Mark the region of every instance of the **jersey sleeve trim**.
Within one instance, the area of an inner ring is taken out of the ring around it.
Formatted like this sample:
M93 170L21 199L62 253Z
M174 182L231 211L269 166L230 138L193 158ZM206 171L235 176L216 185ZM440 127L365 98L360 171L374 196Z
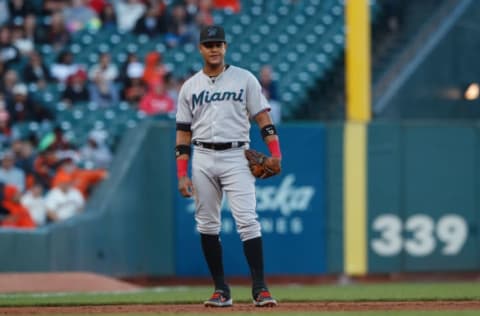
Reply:
M264 108L259 111L256 113L251 115L251 116L249 117L254 118L259 114L267 111L268 113L271 109L269 106L268 108Z
M188 132L191 132L191 124L189 123L185 123L177 122L176 125L176 130Z

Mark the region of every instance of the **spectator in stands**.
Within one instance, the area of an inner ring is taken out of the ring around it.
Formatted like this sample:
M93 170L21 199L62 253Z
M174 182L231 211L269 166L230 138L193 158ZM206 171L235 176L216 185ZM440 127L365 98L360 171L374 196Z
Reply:
M35 14L35 10L34 8L29 1L21 0L11 0L10 2L9 0L9 5L10 19L13 24L20 25L22 24L25 18L28 14Z
M47 83L53 81L54 79L51 74L49 69L44 63L41 55L37 51L32 51L29 56L28 64L24 67L23 72L23 77L26 83L31 84L35 84L38 88L43 89L46 87Z
M6 103L4 99L3 94L0 93L0 145L3 149L9 146L12 138L12 130L10 124L9 118L9 114L6 108Z
M118 29L123 32L128 32L132 30L135 26L138 19L145 13L146 9L146 5L140 0L119 0L114 2L115 11L117 18Z
M47 216L49 221L56 222L65 220L83 211L85 200L81 192L73 186L73 179L71 175L65 174L56 178L57 185L50 190L47 194L45 200L47 211Z
M55 150L58 158L63 158L62 153L62 151L67 152L71 151L73 149L73 145L67 140L64 134L64 132L60 126L55 126L52 133L50 135L45 136L48 137L54 136L49 140L46 141L49 143L45 145L48 146Z
M29 97L27 87L24 83L20 83L15 85L13 89L13 99L7 103L7 107L12 123L22 122L29 121L34 121L38 122L51 121L53 118L53 114L45 107L40 104L39 101L33 99Z
M152 87L149 91L141 100L139 104L139 110L149 115L166 114L171 113L175 110L175 106L174 101L168 94L165 88L164 83L159 82Z
M6 26L0 27L0 60L8 67L13 63L19 61L20 57L20 53L18 49L13 45L12 41L11 30Z
M175 78L171 72L170 72L166 74L165 79L165 89L167 93L174 102L174 104L177 104L178 96L180 88L177 78Z
M118 70L116 64L112 63L110 53L106 52L100 53L99 63L94 65L90 68L89 75L90 80L95 81L99 76L103 80L107 82L111 83L115 81L119 75Z
M186 15L186 22L190 24L191 23L195 23L197 14L198 14L199 10L198 4L198 0L184 0L184 4L183 5L185 9Z
M109 2L109 0L89 0L88 3L89 7L91 8L99 15L102 13L106 6L111 6Z
M146 34L152 37L156 35L164 34L167 30L168 18L166 5L162 1L156 2L155 0L140 19L136 22L134 32L138 34Z
M33 120L34 118L33 107L34 109L33 100L28 97L28 90L26 85L22 83L18 83L13 87L12 92L13 98L7 101L7 109L9 113L12 123L16 123L21 122Z
M16 166L24 171L25 175L26 182L25 184L27 189L33 186L35 182L34 169L34 164L36 157L36 153L34 149L34 146L31 141L27 140L20 139L16 139L11 143L11 148L16 158Z
M89 87L89 92L90 100L99 107L110 107L116 104L118 104L119 100L119 92L114 82L109 81L104 78L101 74L97 74L93 79L93 80Z
M56 173L57 169L64 159L78 159L79 155L73 145L67 140L61 127L59 126L55 126L52 132L48 133L42 137L38 145L38 149L41 151L46 150L54 153L54 159L52 159L52 163L49 167L50 177ZM46 160L41 163L49 163ZM49 185L51 186L51 182Z
M222 9L230 11L236 13L240 12L241 8L241 5L240 0L213 0L213 7L216 9Z
M34 176L35 182L39 183L46 190L51 188L52 179L56 172L56 170L59 164L59 160L54 149L50 147L47 147L39 152L34 161Z
M25 190L26 179L25 178L25 174L23 170L15 166L15 157L12 151L8 150L1 155L0 176L0 182L15 186L21 193Z
M262 88L263 95L264 94L267 98L268 99L279 100L278 95L278 91L276 82L273 79L273 73L272 69L270 65L265 65L261 68L260 72L259 81Z
M33 14L28 14L25 18L23 25L24 29L25 37L29 39L34 43L39 43L42 39L44 35L42 34L43 28L38 24L37 23L37 19L35 15Z
M63 49L69 43L70 39L70 34L66 28L64 19L63 15L61 11L55 11L51 16L50 23L43 32L43 36L40 40L41 43L50 44L55 51L59 51Z
M64 51L59 54L56 62L52 65L51 69L51 73L54 78L59 82L65 83L68 77L76 73L80 69L82 69L82 67L74 62L74 58L72 53L68 51Z
M38 141L38 136L35 132L31 132L26 135L22 135L23 138L32 144L33 148L37 148L39 140ZM18 136L17 138L19 138Z
M20 201L23 206L27 209L31 217L37 226L42 226L46 224L47 218L47 211L43 187L39 184L34 184L31 188L26 191L21 197Z
M83 169L78 167L73 159L64 159L56 174L52 180L53 187L60 186L62 179L67 178L71 178L73 187L79 190L84 198L87 198L94 187L101 181L106 178L107 174L106 170L97 168L93 169Z
M141 78L143 76L144 68L143 64L139 59L137 54L133 52L129 52L126 59L123 63L120 68L118 80L124 85L125 85L130 78L135 77L139 77ZM137 74L140 73L139 75Z
M18 168L17 159L19 158L22 145L22 141L21 138L15 138L10 145L10 150L15 158L15 166L17 166Z
M200 29L208 25L210 25L213 23L212 20L212 16L207 12L203 11L199 11L195 17L195 25L197 29ZM195 41L198 45L198 36L195 40Z
M262 90L263 95L265 96L269 103L271 107L271 112L270 112L273 122L277 124L281 122L281 107L279 102L277 86L275 81L273 80L272 73L272 69L270 65L264 65L260 71L259 80Z
M90 96L87 84L87 75L85 71L78 69L77 72L69 76L67 80L67 85L62 95L62 100L69 106L76 103L81 102L87 102L90 100Z
M5 227L30 229L36 226L28 211L20 202L20 193L16 187L11 185L0 183L0 226Z
M128 82L123 91L122 94L123 99L131 104L135 104L139 102L147 92L147 88L142 79L140 78L131 78Z
M189 43L194 43L198 33L198 30L196 26L192 27L193 23L188 23L187 18L187 13L184 6L180 5L175 5L172 11L172 15L168 24L168 32L166 35L165 40L169 48L170 47L175 47L182 44Z
M107 136L104 132L94 130L90 132L88 138L87 143L83 145L80 149L80 160L85 162L87 164L91 164L93 169L108 169L112 160L112 153L109 148L106 144L106 140Z
M0 92L2 92L4 96L4 98L7 103L7 104L13 100L13 89L16 84L19 83L18 75L16 71L12 69L5 71L3 75L3 80L1 83Z
M146 55L145 60L145 67L143 77L143 81L150 87L159 83L163 84L166 71L164 66L162 62L162 56L157 52L151 52Z
M43 0L43 6L42 4L41 14L44 16L49 16L56 12L62 11L65 7L66 5L66 1L64 0Z
M12 37L12 43L17 49L20 53L21 57L29 55L34 49L34 43L32 39L26 36L23 25L13 26L11 35Z
M212 0L199 0L198 4L199 10L197 17L199 14L202 18L202 20L205 24L209 25L214 24L213 16L212 13L213 5Z
M70 5L66 7L63 11L63 13L67 28L70 33L74 33L83 29L96 30L100 29L100 20L98 17L96 12L88 5L86 0L70 0L69 3Z
M124 88L122 92L122 98L127 101L131 103L138 103L141 99L147 92L147 88L145 84L142 79L144 68L142 64L138 62L134 62L129 65L127 71L126 75L126 79L124 82Z
M113 5L109 4L106 4L102 9L99 14L100 19L102 24L102 29L112 31L117 30L117 19Z

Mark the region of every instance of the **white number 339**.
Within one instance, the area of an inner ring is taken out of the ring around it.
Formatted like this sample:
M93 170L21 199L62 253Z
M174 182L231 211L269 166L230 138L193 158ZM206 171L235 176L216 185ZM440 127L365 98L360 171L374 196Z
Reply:
M396 256L404 249L409 255L419 257L431 255L437 246L437 239L444 244L441 250L442 255L452 256L458 254L461 250L467 238L468 232L468 228L466 222L463 217L455 214L448 214L441 217L436 224L430 216L423 214L415 214L406 219L404 225L398 215L388 214L377 217L373 222L372 227L375 232L379 232L380 236L371 241L371 246L374 252L381 256Z

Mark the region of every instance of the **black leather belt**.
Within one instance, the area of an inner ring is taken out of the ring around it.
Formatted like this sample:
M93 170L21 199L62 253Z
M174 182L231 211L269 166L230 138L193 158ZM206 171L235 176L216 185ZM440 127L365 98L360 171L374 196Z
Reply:
M220 143L214 143L202 142L194 140L193 143L196 146L208 149L217 150L225 150L233 148L237 148L241 147L247 143L243 141L232 142Z

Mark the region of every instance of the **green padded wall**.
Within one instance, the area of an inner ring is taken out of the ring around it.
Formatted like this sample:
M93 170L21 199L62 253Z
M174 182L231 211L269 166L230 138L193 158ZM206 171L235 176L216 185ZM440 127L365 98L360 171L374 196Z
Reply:
M327 190L326 194L327 198L327 270L330 273L342 273L344 265L343 262L343 130L344 126L343 123L331 123L327 125L327 156L326 160L327 168Z
M64 222L50 225L32 232L26 232L11 230L2 230L0 234L0 271L90 271L115 276L174 275L173 220L173 201L174 157L173 153L175 128L172 123L162 122L145 122L126 134L115 157L108 180L103 181L91 198L84 213Z
M478 127L473 124L417 123L379 124L372 123L369 128L368 194L369 226L369 272L475 270L480 266L478 247L479 206L477 197L480 189L478 179L479 160L478 149L479 136Z

